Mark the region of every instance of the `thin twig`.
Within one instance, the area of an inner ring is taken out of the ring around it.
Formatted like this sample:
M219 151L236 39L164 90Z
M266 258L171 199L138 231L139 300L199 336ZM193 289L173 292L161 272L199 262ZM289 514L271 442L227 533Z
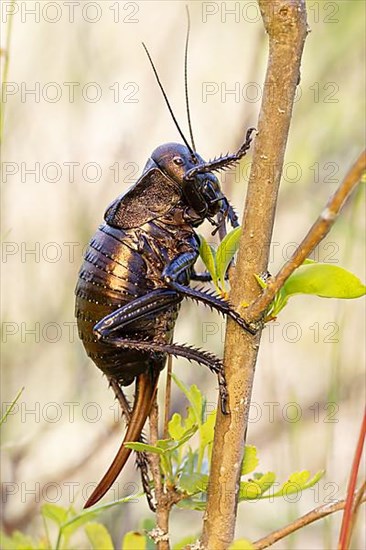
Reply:
M262 550L272 545L278 541L300 529L307 525L308 525L333 513L344 509L347 501L345 500L338 500L331 504L325 504L311 511L297 519L293 522L282 528L273 532L266 536L252 543L256 550ZM356 500L362 489L361 487L354 495ZM364 496L360 502L365 502L365 498Z
M243 300L249 304L259 296L259 288L253 274L263 272L267 267L278 193L296 89L300 74L300 63L307 30L305 0L277 0L273 2L259 0L264 25L269 37L269 58L258 128L258 136L254 145L252 169L249 180L239 251L235 273L231 279L230 301L237 307ZM249 336L237 326L229 321L227 326L224 359L229 396L230 415L223 415L218 411L215 432L208 495L208 502L203 526L202 545L208 549L223 550L229 547L234 534L240 471L243 456L255 367L260 339L260 332L254 337ZM254 248L260 250L262 254L246 254Z
M352 523L352 515L355 508L353 505L354 500L356 483L366 434L366 409L364 413L359 436L355 452L350 475L347 493L346 503L343 516L338 546L338 550L348 550L352 532L353 521Z
M173 362L172 356L169 356L167 362L166 385L165 393L164 416L163 438L166 439L168 438L168 425L170 413L171 392L172 380L172 360Z
M326 206L305 237L293 254L290 259L286 262L272 281L269 281L267 287L259 297L250 307L245 310L245 318L249 321L257 320L271 303L275 295L282 287L288 278L296 268L300 266L316 247L326 236L337 219L345 202L355 188L361 180L362 176L366 169L366 153L364 150L350 169L342 182L334 194L328 201Z
M154 540L157 545L158 550L170 550L168 530L169 528L169 517L170 509L166 505L164 495L164 489L160 471L160 462L159 455L154 453L149 453L148 458L154 483L156 502L156 510L157 528L149 535L154 538ZM150 445L156 445L158 438L159 440L158 429L158 407L156 397L149 416L150 428Z
M364 481L361 486L355 498L353 507L352 511L351 526L352 533L356 522L358 510L362 502L366 492L366 481Z

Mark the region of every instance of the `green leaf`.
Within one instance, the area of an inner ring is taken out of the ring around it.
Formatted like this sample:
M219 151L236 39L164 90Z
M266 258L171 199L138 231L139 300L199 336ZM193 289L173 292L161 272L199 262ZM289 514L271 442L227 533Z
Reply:
M289 479L283 484L279 490L274 493L271 497L275 497L286 496L300 492L306 489L310 488L316 484L323 476L325 472L324 470L317 472L310 480L310 473L307 469L299 472L295 472L289 476Z
M171 439L161 439L157 441L156 446L163 451L163 454L166 454L166 452L170 452L176 447L177 443L177 442Z
M258 499L261 495L261 489L259 485L254 481L245 481L240 483L239 499L240 501L245 500L253 500Z
M237 251L238 250L241 232L241 227L237 227L227 234L221 242L217 249L216 256L216 263L217 277L224 285L226 271L231 260L234 256Z
M202 499L192 498L188 498L180 501L177 505L177 507L182 509L191 510L204 511L206 508L206 495L205 493L201 493Z
M254 278L255 278L259 286L263 289L265 289L267 287L267 283L259 276L255 274L254 273Z
M269 310L268 315L271 317L276 317L279 313L286 305L288 301L288 298L283 288L281 288L279 292L276 294L274 299Z
M259 486L261 490L261 494L265 493L266 492L271 488L274 483L276 479L276 475L275 473L270 471L264 474L257 476L256 477L255 481Z
M253 472L258 465L259 463L259 459L257 455L257 450L255 446L247 445L245 448L244 460L243 461L241 474L242 476L247 474Z
M179 471L185 471L183 472L188 473L192 474L196 469L197 462L198 458L198 451L193 451L189 446L188 448L184 458L184 462L179 464Z
M183 445L194 435L199 426L195 425L188 430L186 430L180 440L176 441L171 439L158 440L157 444L157 448L162 450L163 454L170 453L176 450Z
M140 523L139 531L143 532L141 533L146 533L146 550L156 550L156 546L152 538L150 538L149 533L151 531L156 528L156 522L154 519L150 518L144 518Z
M199 427L195 424L183 434L182 438L177 442L176 442L170 447L169 451L174 451L187 442L196 432L198 428Z
M164 451L163 449L156 446L151 445L139 442L126 442L125 445L126 447L131 449L135 451L153 453L161 455L165 452Z
M121 504L133 501L143 495L143 493L138 494L134 494L112 502L94 507L86 510L84 510L67 521L60 526L60 530L58 540L56 547L57 549L61 547L60 546L62 536L68 537L81 526L96 518L99 514L116 506L120 506Z
M60 531L60 535L65 537L67 539L82 526L96 518L98 514L98 512L94 510L89 510L84 514L82 513L77 515L62 525Z
M189 388L182 382L172 373L172 377L174 381L179 388L185 395L187 399L192 406L195 417L195 422L201 425L203 421L205 402L203 397L198 387L194 384Z
M239 500L250 500L257 499L261 498L264 493L269 490L272 485L274 484L276 477L275 473L271 472L267 472L254 480L246 481L240 483Z
M182 424L182 418L180 414L178 413L174 413L172 417L168 423L168 430L170 437L176 441L177 441L182 437L186 430L185 429Z
M142 532L143 531L149 531L153 530L156 526L156 522L154 519L150 518L144 518L140 523Z
M213 411L207 415L207 420L201 425L199 429L200 435L200 442L202 447L204 448L213 441L214 435L214 428L216 420L216 411Z
M123 539L122 543L121 550L146 550L147 544L146 536L136 532L131 531L126 533Z
M196 432L198 427L195 423L195 416L193 412L191 407L189 407L188 414L184 421L179 413L174 413L171 419L168 424L168 430L169 434L174 441L180 441L184 438L186 438L188 433L192 435Z
M24 534L19 531L14 531L10 536L6 535L2 530L0 533L0 548L3 550L42 550L47 547L43 541L39 541L35 542L29 535Z
M255 547L251 544L251 542L245 539L240 539L236 541L235 541L230 545L228 550L254 550Z
M13 532L11 536L6 535L3 531L0 531L0 547L4 550L12 550L15 548L15 544L13 542L13 538L16 533L17 532Z
M114 550L113 542L109 533L105 526L99 523L89 523L85 528L86 533L90 542L92 546L93 550Z
M355 275L341 267L329 264L322 264L313 263L300 266L289 278L286 282L283 288L287 297L300 293L305 294L313 294L321 297L334 298L350 299L359 297L365 294L366 290L365 286Z
M186 430L190 429L194 426L197 425L196 416L195 412L191 406L187 406L187 415L183 420L183 425L185 429Z
M67 521L68 515L68 510L60 506L50 503L42 505L41 510L43 517L51 520L60 526Z
M173 550L184 550L187 546L195 543L199 537L199 535L194 536L192 535L190 536L188 536L182 539L173 546Z
M178 484L180 489L184 491L188 494L192 495L199 492L203 492L207 490L208 482L208 475L195 472L193 473L183 473L180 478Z
M217 286L216 263L216 258L215 260L216 253L214 248L210 245L208 243L202 235L199 235L200 244L199 251L202 260L207 270L210 274L215 285Z

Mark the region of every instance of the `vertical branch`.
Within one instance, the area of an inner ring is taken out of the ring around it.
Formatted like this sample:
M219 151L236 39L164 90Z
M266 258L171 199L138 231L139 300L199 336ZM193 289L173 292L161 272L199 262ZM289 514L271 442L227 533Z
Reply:
M266 271L277 199L296 88L300 78L300 63L307 32L305 0L258 0L266 32L269 36L269 56L263 98L258 126L258 135L254 148L252 168L249 181L243 223L243 229L235 273L231 281L231 302L238 307L243 300L250 304L261 292L253 275ZM233 539L237 507L240 473L245 441L255 367L260 338L259 332L254 338L243 332L235 323L228 321L225 344L224 361L229 393L230 415L224 416L218 411L213 450L207 508L204 521L202 540L204 548L219 550L227 548Z
M156 506L156 514L157 528L149 535L153 537L159 550L169 550L170 548L168 532L169 526L169 517L170 509L166 504L164 496L164 489L160 469L160 459L159 455L150 452L149 457L149 462L155 488ZM155 446L159 438L158 431L158 406L156 397L150 413L150 443Z

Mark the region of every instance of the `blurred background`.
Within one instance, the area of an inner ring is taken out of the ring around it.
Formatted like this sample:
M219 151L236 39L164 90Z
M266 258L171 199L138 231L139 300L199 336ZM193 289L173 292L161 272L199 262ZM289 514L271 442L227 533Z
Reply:
M4 106L2 185L2 413L22 386L24 391L2 429L1 466L4 491L2 523L7 533L16 528L34 535L42 530L39 508L45 501L82 508L88 483L99 481L119 445L125 427L106 380L86 356L77 335L74 313L74 290L84 248L103 217L105 206L137 180L152 150L162 142L180 141L140 42L147 44L183 131L188 135L184 99L184 47L186 28L185 2L80 2L2 2L3 49L8 49L7 82L3 96ZM344 497L363 410L364 394L364 300L342 301L295 296L274 324L265 328L257 366L248 443L258 446L261 471L274 470L282 482L293 470L327 470L319 484L294 500L242 504L239 508L236 536L254 540L317 506ZM270 272L274 274L306 232L364 145L364 32L365 3L354 0L346 2L307 2L310 32L305 45L301 79L290 132L272 246ZM256 2L193 2L188 2L192 22L188 72L193 129L198 152L207 159L239 148L248 126L257 125L267 58L267 41ZM313 255L315 260L340 265L365 279L363 193L361 187L348 203L334 229ZM200 306L184 302L176 328L175 342L188 342L222 355L225 326L222 318ZM276 548L314 549L335 547L342 515L338 513L277 544ZM143 498L102 516L117 544L125 531L137 529L144 517L152 517ZM180 359L174 361L174 373L187 384L197 383L212 407L216 406L217 380L205 369ZM235 171L221 176L222 186L241 216L244 202L251 158L249 154ZM199 512L174 511L170 522L173 542L188 534L199 533L202 518ZM139 479L132 458L118 481L121 495L139 489ZM180 393L173 387L173 411L184 412L187 405ZM364 530L359 522L351 548L365 548ZM199 231L212 241L207 223ZM163 373L159 395L162 403L165 377ZM9 13L14 12L9 42ZM74 543L87 548L86 538ZM114 498L110 491L103 502Z

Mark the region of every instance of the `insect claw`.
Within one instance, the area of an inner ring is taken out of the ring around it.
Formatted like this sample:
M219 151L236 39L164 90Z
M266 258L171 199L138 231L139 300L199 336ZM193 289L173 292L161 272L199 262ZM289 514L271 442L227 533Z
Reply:
M220 396L220 405L222 414L226 416L230 414L230 410L228 407L228 397L226 393Z

